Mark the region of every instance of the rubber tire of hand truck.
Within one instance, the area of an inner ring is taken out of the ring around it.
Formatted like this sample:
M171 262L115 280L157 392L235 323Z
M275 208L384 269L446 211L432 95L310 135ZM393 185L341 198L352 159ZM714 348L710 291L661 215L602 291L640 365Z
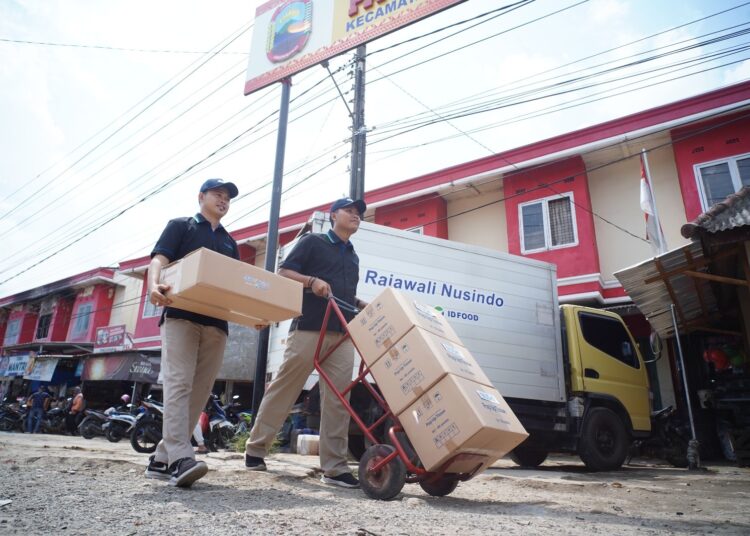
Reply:
M431 481L425 480L419 482L420 487L428 494L436 497L440 497L448 495L456 489L459 483L457 479L444 476L436 480Z
M369 469L396 450L391 445L376 444L367 449L360 460L358 473L361 489L371 498L381 500L391 500L399 494L405 484L406 470L404 463L399 457L395 458L377 472L373 472Z

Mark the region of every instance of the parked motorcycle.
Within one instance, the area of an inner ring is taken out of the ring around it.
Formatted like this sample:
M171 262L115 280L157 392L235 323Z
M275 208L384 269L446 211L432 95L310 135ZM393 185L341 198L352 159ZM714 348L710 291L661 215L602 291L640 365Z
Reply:
M122 408L110 408L104 412L107 416L107 421L101 426L108 441L113 442L118 442L125 437L129 437L137 421L137 417L128 411L122 411Z
M130 439L131 445L136 452L143 453L153 453L162 437L163 409L163 404L147 399L141 402L144 409L136 418L136 421L130 433Z
M92 439L97 436L105 435L102 426L107 420L107 415L101 411L89 409L85 409L84 412L85 416L78 426L78 430L81 436L87 439Z
M8 432L13 431L19 431L23 432L25 423L26 414L23 409L10 404L3 404L0 408L0 431L4 431Z
M65 420L66 414L64 410L60 408L52 408L47 411L42 418L41 427L41 432L46 433L61 434L65 432L66 424Z
M203 428L203 432L206 445L210 451L216 452L219 449L225 449L229 447L232 439L235 434L235 426L228 420L225 409L221 405L215 395L211 395L204 411L207 415L206 424Z

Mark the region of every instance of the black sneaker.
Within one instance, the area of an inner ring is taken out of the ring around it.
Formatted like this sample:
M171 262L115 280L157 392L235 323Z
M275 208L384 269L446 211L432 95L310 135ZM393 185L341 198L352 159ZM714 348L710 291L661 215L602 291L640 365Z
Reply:
M208 471L207 465L202 461L197 461L191 458L181 458L171 465L172 472L169 485L180 487L190 487L196 481L204 476Z
M170 479L172 475L171 471L166 463L160 462L155 461L155 456L153 455L149 457L149 464L145 472L145 476L148 478L163 479Z
M263 458L252 456L246 454L245 459L245 469L253 471L266 471L267 469Z
M359 481L350 473L345 473L340 475L334 476L321 476L321 482L346 488L359 488Z

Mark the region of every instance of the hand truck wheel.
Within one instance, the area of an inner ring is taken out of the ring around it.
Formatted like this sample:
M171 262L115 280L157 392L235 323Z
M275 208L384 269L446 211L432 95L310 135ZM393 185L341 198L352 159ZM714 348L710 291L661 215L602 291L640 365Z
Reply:
M371 498L382 500L390 500L397 496L405 484L406 470L404 463L398 456L377 471L372 471L371 468L396 450L391 445L376 444L367 449L360 460L359 467L360 488Z
M458 485L458 480L447 476L443 476L435 480L423 480L418 483L425 492L432 496L440 497L445 496L453 492Z

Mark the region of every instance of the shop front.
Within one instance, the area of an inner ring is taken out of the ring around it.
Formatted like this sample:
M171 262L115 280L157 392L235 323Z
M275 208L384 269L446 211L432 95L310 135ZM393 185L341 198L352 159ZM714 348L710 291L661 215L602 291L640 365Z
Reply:
M85 359L81 377L83 384L83 393L89 407L96 408L104 408L121 404L120 399L124 393L129 395L134 405L144 398L157 383L160 369L160 353L156 351L140 351L127 350L104 353L91 354Z

